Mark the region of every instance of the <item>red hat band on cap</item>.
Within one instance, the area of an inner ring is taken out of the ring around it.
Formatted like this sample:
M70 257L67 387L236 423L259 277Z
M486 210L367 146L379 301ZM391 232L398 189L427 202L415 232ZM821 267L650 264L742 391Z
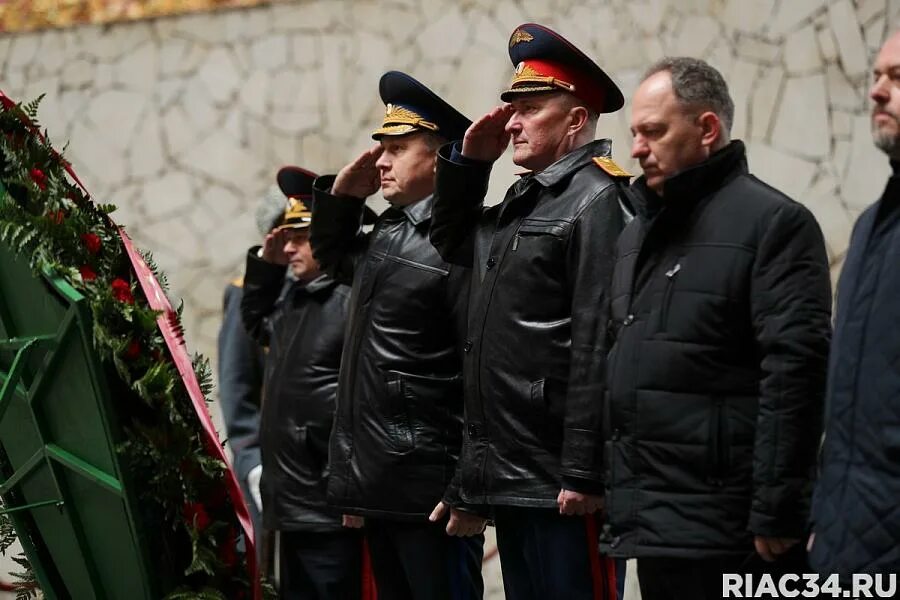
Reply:
M589 107L599 112L603 110L605 94L600 82L596 82L575 69L550 61L538 59L527 59L519 63L510 86L512 92L520 88L526 88L538 86L553 86L570 92L587 103Z

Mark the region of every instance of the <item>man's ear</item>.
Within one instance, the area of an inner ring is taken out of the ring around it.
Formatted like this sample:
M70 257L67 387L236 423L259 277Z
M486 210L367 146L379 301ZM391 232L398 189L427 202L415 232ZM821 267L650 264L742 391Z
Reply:
M710 148L714 148L720 139L722 131L722 124L720 118L713 111L707 111L700 114L697 118L697 122L702 131L701 144L705 147Z
M588 110L582 106L574 106L569 111L570 124L568 130L568 135L577 135L585 126L589 119Z

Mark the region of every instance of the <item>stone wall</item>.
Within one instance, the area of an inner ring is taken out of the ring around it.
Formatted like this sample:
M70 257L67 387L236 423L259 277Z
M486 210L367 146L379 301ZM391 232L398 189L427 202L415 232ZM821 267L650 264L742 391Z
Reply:
M281 164L296 163L321 172L334 171L370 143L368 133L381 117L376 82L383 71L394 68L408 71L429 84L473 118L493 106L512 69L506 54L507 37L515 25L532 20L553 26L598 60L630 96L644 67L665 53L706 57L726 75L737 104L735 134L748 142L752 170L812 208L824 229L835 262L843 255L853 218L878 195L887 172L887 161L871 147L866 94L870 60L892 25L900 24L900 2L881 0L433 0L320 0L279 3L251 9L177 17L105 27L82 27L0 37L0 86L12 97L25 100L45 92L41 120L56 142L71 141L68 156L95 197L119 205L117 217L170 274L174 296L185 298L188 338L194 347L213 356L223 284L240 274L243 250L257 239L252 217L255 202ZM627 109L600 120L600 134L613 137L615 158L631 170ZM514 168L505 157L495 173L492 192L496 197L511 180Z
M13 98L29 99L45 92L41 119L56 143L71 142L67 155L96 198L119 205L117 218L170 275L173 296L184 298L189 345L214 358L223 285L241 273L243 252L258 239L252 215L256 201L282 164L299 164L322 173L335 170L371 143L367 133L381 120L376 81L384 70L400 68L420 78L474 119L493 106L512 72L505 50L509 34L520 22L537 21L557 29L599 61L630 97L645 66L663 55L692 55L708 59L726 75L737 105L735 135L748 142L751 170L807 205L819 219L837 272L854 218L879 195L888 171L887 161L872 146L867 115L867 90L870 59L892 27L900 26L900 2L891 0L387 0L304 0L248 9L102 27L85 27L0 37L0 87ZM601 119L600 134L614 139L614 156L624 167L639 172L629 157L628 106L621 113ZM515 168L506 157L496 166L491 194L497 198L512 179ZM488 578L496 589L496 572Z

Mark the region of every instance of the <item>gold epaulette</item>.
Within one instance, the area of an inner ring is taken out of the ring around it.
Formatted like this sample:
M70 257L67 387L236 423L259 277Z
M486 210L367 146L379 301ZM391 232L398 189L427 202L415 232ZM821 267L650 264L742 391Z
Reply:
M612 177L622 177L629 178L633 176L621 168L609 157L605 156L599 156L593 158L594 163Z

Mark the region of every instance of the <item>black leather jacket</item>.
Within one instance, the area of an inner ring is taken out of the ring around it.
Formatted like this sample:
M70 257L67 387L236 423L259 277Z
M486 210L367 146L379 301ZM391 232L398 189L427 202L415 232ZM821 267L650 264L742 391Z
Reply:
M256 256L256 247L248 253L241 311L245 327L254 338L269 348L265 364L265 379L259 438L262 451L263 471L260 489L264 507L263 520L265 528L276 530L330 531L341 528L339 514L328 509L326 499L328 440L334 413L334 406L349 296L349 288L324 275L306 284L292 283L278 299L285 282L285 267L267 263Z
M402 209L390 208L378 218L370 235L360 230L363 200L334 197L329 193L334 176L319 177L314 184L314 211L311 239L315 258L339 280L353 282L346 340L331 447L331 476L328 488L328 501L346 513L393 518L424 519L442 498L456 506L459 500L450 486L461 446L462 428L461 340L464 329L468 271L445 263L427 239L432 201L430 197Z
M591 159L610 154L610 141L601 139L574 150L540 173L524 176L510 188L500 206L482 208L491 166L485 163L451 161L452 145L444 146L439 152L431 240L447 261L474 267L464 362L466 410L466 430L461 468L462 497L470 502L554 508L561 487L582 492L601 492L601 405L606 349L604 344L615 241L624 224L617 183Z

